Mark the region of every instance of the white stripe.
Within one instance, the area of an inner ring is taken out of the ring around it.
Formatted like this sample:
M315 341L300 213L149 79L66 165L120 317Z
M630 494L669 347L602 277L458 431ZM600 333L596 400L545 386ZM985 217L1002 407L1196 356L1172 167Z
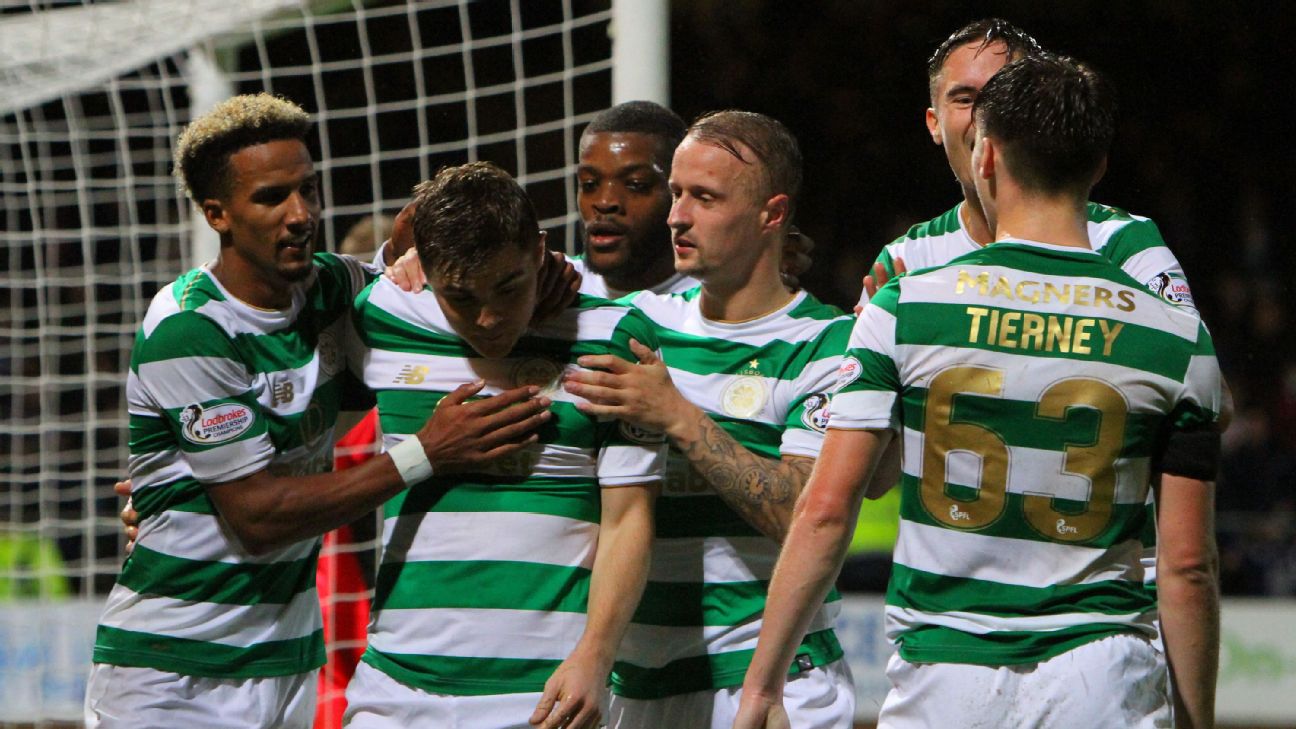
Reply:
M170 409L181 408L196 402L236 397L247 393L252 387L252 379L243 363L219 357L186 357L143 363L139 367L138 376L135 371L128 372L127 389L147 391L161 408Z
M1006 631L1022 631L1049 632L1098 623L1127 625L1144 631L1151 635L1156 634L1153 625L1156 612L1119 614L1091 613L1071 613L1052 615L1007 618L967 612L934 613L888 605L886 609L888 638L894 640L907 628L925 626L942 626L975 635L982 635Z
M151 301L141 324L142 333L146 339L151 336L158 325L168 317L180 311L179 305L173 294L173 283L160 288Z
M778 556L779 545L766 537L712 537L658 538L654 543L649 575L649 581L679 583L684 582L713 584L770 580Z
M384 520L384 542L390 544L397 533L403 535L400 540L403 546L408 541L408 548L400 555L388 555L383 562L462 561L515 561L521 559L529 563L592 568L599 529L598 524L563 517L530 513L496 512L429 512L424 514L391 517ZM413 525L417 520L417 528L411 538L402 523Z
M926 274L906 276L901 287L900 303L934 303L976 306L1003 307L1046 314L1067 315L1075 317L1112 319L1162 331L1195 342L1198 318L1163 301L1142 287L1134 288L1096 277L1066 277L1026 272L1004 267L969 263L956 265ZM985 295L979 294L976 285L966 285L961 293L956 293L956 282L960 271L975 279L982 273L988 274L988 289ZM1072 292L1071 303L1064 303L1055 299L1044 301L1044 283L1052 284L1060 290L1065 286ZM1014 297L996 296L990 294L1000 277L1005 278L1014 292ZM1112 293L1110 305L1093 303L1094 293L1099 287ZM1088 305L1078 305L1074 303L1077 286L1089 286ZM1123 305L1118 292L1127 292L1135 307L1130 311L1121 311L1115 307ZM1030 296L1037 292L1041 298L1038 304L1015 297L1015 290L1023 284L1023 295ZM1101 334L1095 328L1093 337L1101 344ZM1024 286L1028 281L1034 286Z
M132 495L140 495L145 490L156 487L163 487L175 481L192 475L189 465L177 449L168 448L163 450L130 455L128 459L128 472L132 485Z
M305 539L262 555L253 555L247 552L227 525L217 516L183 511L167 510L140 523L138 545L176 558L232 564L269 564L309 558L320 538Z
M1222 377L1218 361L1214 355L1196 355L1191 357L1185 379L1184 399L1217 414L1222 410Z
M1143 577L1139 561L1143 546L1136 540L1125 541L1108 549L986 536L902 520L894 556L896 564L935 574L1036 588L1050 588L1059 585L1091 584L1111 580L1141 582Z
M493 395L520 386L515 377L519 369L531 361L545 359L553 365L553 377L548 384L541 387L541 394L557 402L578 403L586 400L569 393L560 386L564 373L582 371L578 365L542 358L474 358L452 357L378 349L369 349L362 360L365 384L375 390L404 390L438 392L448 392L463 384L479 379L485 380L486 384L479 396ZM420 381L410 382L409 367L423 367Z
M660 444L650 445L607 445L600 450L596 467L600 486L615 487L662 481L665 474L669 446L664 440Z
M675 385L688 401L712 415L718 414L733 417L724 407L725 394L733 383L740 379L759 382L763 388L764 398L760 408L756 413L742 416L742 421L779 426L783 425L784 419L781 415L787 412L789 406L787 390L778 386L785 381L777 378L751 375L719 374L702 375L673 368L668 366L670 376Z
M194 602L165 597L140 595L119 584L114 587L99 624L112 628L216 643L229 646L243 648L266 642L306 637L321 627L319 599L314 586L292 598L288 604L231 605Z
M890 312L875 305L865 308L853 328L847 346L848 350L865 349L892 357L895 349L895 335L896 317Z
M369 646L389 654L438 655L448 656L562 660L567 658L585 629L586 617L583 613L493 609L441 608L437 609L391 609L378 612L369 632Z
M369 303L408 324L446 336L458 338L441 309L434 293L429 288L414 294L403 291L384 277L370 290ZM629 310L628 306L609 305L590 309L569 308L537 326L528 330L528 334L545 338L572 341L609 340Z
M891 391L860 391L840 392L833 396L830 406L829 428L854 429L889 429L897 427L899 423L893 421L893 408L898 395Z
M790 428L784 431L779 453L783 456L791 456L817 458L821 450L825 434L817 430L810 428Z
M699 304L700 296L688 301L681 297L663 296L642 291L632 302L662 328L695 337L729 341L752 347L763 347L775 342L800 342L814 340L836 321L848 319L845 315L831 319L793 318L787 314L806 300L807 293L801 290L784 306L757 319L736 323L729 323L709 320L700 313Z

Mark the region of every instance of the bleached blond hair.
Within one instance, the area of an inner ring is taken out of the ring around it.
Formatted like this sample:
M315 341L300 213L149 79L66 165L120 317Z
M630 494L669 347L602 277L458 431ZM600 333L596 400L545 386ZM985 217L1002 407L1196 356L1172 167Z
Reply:
M228 193L228 162L231 155L246 147L282 139L296 139L304 141L311 128L310 116L295 103L263 92L232 97L218 104L208 112L192 120L179 135L174 154L174 173L181 190L201 206L203 200L221 197Z

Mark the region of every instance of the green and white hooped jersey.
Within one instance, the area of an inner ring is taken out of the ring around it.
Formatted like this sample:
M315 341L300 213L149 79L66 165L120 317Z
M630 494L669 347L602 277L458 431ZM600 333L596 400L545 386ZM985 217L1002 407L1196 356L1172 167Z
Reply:
M357 326L366 350L363 368L366 383L376 394L386 447L419 430L448 391L479 378L486 380L483 396L524 385L538 385L552 401L552 420L541 429L539 444L470 472L437 474L384 505L383 554L378 575L365 661L402 683L431 692L455 695L489 695L540 691L555 668L569 655L584 630L589 586L599 532L601 488L661 481L665 466L665 439L579 412L576 397L561 389L561 377L581 355L610 353L634 361L627 342L631 337L655 349L658 341L646 319L631 307L584 296L571 308L527 332L507 358L483 359L453 332L431 289L413 296L380 279L356 300Z
M609 299L617 299L636 292L621 291L610 287L603 276L590 270L583 256L576 256L569 259L576 271L581 274L582 278L579 292L590 296ZM679 273L675 273L647 291L653 293L660 294L683 293L698 286L700 282L693 278Z
M656 535L648 586L619 651L612 678L613 693L640 700L741 685L757 640L768 587L780 547L728 507L679 452L671 450L667 480L657 504ZM823 440L828 400L851 328L851 318L801 292L782 308L757 320L731 324L708 320L699 312L699 288L682 295L660 296L644 292L629 299L658 327L662 356L678 389L745 447L763 457L798 456L817 457ZM841 598L834 593L817 615L798 653L794 672L836 661L843 653L831 627Z
M1115 207L1089 202L1086 209L1088 235L1093 249L1123 269L1125 273L1170 303L1195 311L1195 305L1182 267L1163 239L1155 223L1149 218L1132 214ZM914 225L903 235L883 248L875 263L881 263L890 277L895 273L894 260L903 259L907 271L913 272L928 268L946 265L955 258L980 249L963 228L960 216L963 202L932 220ZM867 291L861 294L860 305L867 303Z
M315 573L319 539L310 539L260 555L249 554L221 521L203 485L236 480L266 468L277 474L310 474L331 470L334 425L338 411L359 392L359 382L346 371L351 301L374 275L355 259L320 253L309 279L293 287L291 307L280 311L254 308L230 296L205 266L187 273L154 296L136 339L127 383L132 499L141 520L138 540L110 595L98 628L93 657L96 662L219 678L269 677L310 671L325 663Z
M907 661L1002 665L1042 661L1088 641L1121 632L1154 633L1155 599L1143 586L1140 534L1145 524L1150 465L1158 443L1168 430L1212 427L1220 407L1220 374L1209 334L1193 312L1169 305L1093 251L1005 240L956 259L947 266L899 277L882 288L859 317L841 373L841 388L831 403L830 428L895 428L904 440L900 531L887 598L888 632Z

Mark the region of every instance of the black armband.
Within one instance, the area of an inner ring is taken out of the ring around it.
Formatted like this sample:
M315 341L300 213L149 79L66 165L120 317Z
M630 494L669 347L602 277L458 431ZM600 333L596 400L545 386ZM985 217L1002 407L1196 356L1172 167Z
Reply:
M1220 461L1221 439L1220 434L1211 424L1194 430L1170 430L1164 437L1153 463L1153 470L1157 473L1163 473L1206 481L1215 481Z

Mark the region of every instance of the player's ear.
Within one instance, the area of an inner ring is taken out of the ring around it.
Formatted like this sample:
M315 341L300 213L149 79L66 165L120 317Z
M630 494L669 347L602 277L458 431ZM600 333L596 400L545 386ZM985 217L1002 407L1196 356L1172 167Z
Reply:
M547 231L541 230L538 237L538 243L536 252L537 260L542 261L547 249L546 245Z
M229 217L225 208L220 200L216 198L207 198L201 204L201 208L204 216L210 227L218 233L223 234L229 232L230 224Z
M769 229L781 227L787 222L790 208L790 197L783 192L773 196L766 201L761 212L763 229Z
M974 149L976 164L974 173L985 179L993 179L999 162L998 148L989 137L978 135L975 140L975 145L980 149Z
M925 116L926 125L933 142L938 146L943 144L943 136L939 125L939 121L934 108L930 107L926 109Z

